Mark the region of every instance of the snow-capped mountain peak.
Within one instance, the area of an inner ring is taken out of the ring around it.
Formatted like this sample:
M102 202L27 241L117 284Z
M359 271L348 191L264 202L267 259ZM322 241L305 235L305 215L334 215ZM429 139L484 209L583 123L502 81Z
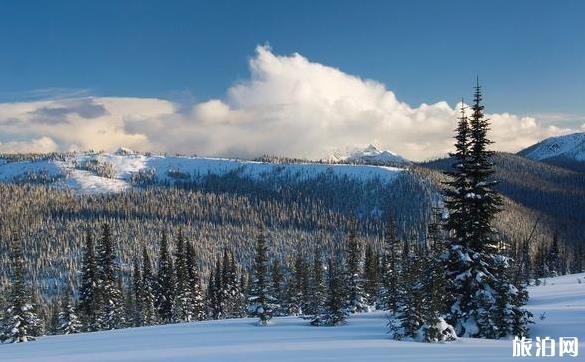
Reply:
M371 144L364 148L355 148L344 154L340 153L335 154L332 158L337 161L343 161L357 163L379 165L407 165L409 161L397 154L388 150L382 150Z
M585 133L575 133L566 135L548 138L519 152L519 154L534 160L540 161L558 158L581 162L585 162Z

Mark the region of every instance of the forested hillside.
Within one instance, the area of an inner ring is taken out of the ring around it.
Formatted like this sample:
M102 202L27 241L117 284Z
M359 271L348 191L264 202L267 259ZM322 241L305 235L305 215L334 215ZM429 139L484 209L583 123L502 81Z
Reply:
M536 223L537 219L540 232L536 234L538 238L544 237L551 241L553 234L568 244L577 246L585 243L585 184L585 174L569 170L556 166L536 161L517 155L506 153L496 153L493 158L495 166L495 173L494 178L500 181L496 187L504 195L517 204L516 208L532 215L529 223ZM449 159L440 159L435 161L424 163L420 166L434 170L448 170L453 162ZM509 228L513 229L519 226L511 224ZM436 174L435 180L439 180L441 176ZM509 226L501 225L505 229ZM523 225L528 228L532 225Z

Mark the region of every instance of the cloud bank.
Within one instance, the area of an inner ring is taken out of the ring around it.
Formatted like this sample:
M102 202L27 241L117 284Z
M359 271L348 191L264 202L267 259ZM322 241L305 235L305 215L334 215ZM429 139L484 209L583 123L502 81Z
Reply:
M456 107L444 102L412 106L401 101L381 83L347 74L337 69L311 61L299 54L281 56L274 54L268 46L258 46L254 57L249 60L250 78L229 88L224 99L212 99L185 109L168 100L152 98L89 97L0 104L0 152L44 152L94 149L110 151L122 146L145 151L224 156L252 157L264 154L320 159L340 150L372 144L400 154L412 160L421 160L445 155L452 147L452 138L458 114ZM570 132L570 129L541 122L534 118L503 113L489 115L492 123L491 137L496 142L493 148L505 151L516 151L547 137Z

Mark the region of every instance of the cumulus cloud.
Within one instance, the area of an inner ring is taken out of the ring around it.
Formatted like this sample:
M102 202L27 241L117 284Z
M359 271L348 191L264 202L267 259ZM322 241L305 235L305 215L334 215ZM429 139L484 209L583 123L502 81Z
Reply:
M51 140L57 150L85 149L89 148L111 150L123 145L143 151L193 153L205 155L250 157L266 154L314 158L322 158L342 149L371 144L393 151L413 160L422 160L446 154L452 147L452 137L458 113L455 107L443 102L413 106L399 100L395 94L381 83L347 74L337 69L313 62L299 54L281 56L274 54L267 46L259 46L250 62L250 78L229 88L224 99L213 99L195 104L191 109L185 110L166 100L149 98L91 98L0 104L0 123L5 131L3 137L8 141L2 149L9 150L10 138L27 139L31 142L41 139ZM507 113L489 115L492 121L492 137L498 150L516 151L549 136L567 133L569 129L544 124L534 117L522 117ZM14 144L15 151L23 148Z

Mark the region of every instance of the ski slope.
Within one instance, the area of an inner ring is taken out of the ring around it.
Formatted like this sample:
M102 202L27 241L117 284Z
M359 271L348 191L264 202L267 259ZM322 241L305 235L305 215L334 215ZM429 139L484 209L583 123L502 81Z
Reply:
M10 162L0 159L0 182L20 182L31 177L49 179L48 185L69 189L81 194L122 192L132 187L131 178L141 173L151 175L153 181L157 183L172 184L177 181L196 180L208 175L222 175L233 173L254 179L273 179L288 183L299 182L325 175L330 175L363 181L377 179L391 183L403 169L399 168L380 166L312 163L293 163L285 164L214 158L139 154L124 149L114 153L85 153L63 154L59 160L45 159L30 161ZM106 165L113 170L113 174L106 177L81 165L92 163Z
M485 340L464 338L448 344L431 344L390 340L386 334L386 319L383 312L357 314L350 318L347 325L339 327L309 327L306 321L293 317L275 318L273 324L267 327L257 327L254 319L241 319L199 322L63 336L44 337L35 342L23 344L0 345L0 361L45 361L50 362L107 361L324 361L517 361L525 358L512 358L512 340ZM530 288L531 300L528 308L535 314L536 323L532 329L532 337L550 337L575 336L580 338L581 344L578 357L544 358L550 360L585 361L585 273L548 279L546 285ZM543 313L547 313L544 321L537 318Z

